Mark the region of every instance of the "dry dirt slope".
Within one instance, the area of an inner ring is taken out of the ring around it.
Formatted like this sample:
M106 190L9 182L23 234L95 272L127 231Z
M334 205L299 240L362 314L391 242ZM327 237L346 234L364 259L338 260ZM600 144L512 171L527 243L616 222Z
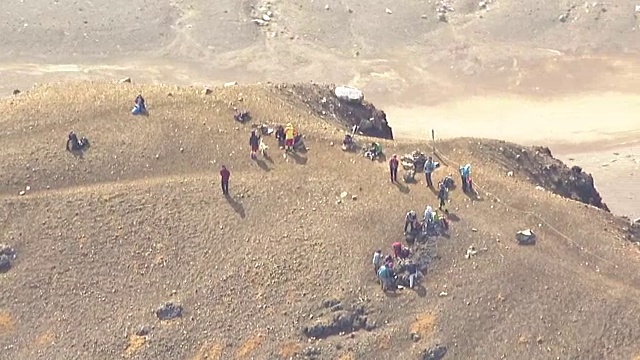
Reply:
M219 89L207 96L192 88L143 87L152 114L147 118L132 118L128 113L137 85L79 84L46 86L1 103L0 206L2 241L14 246L19 253L12 269L0 276L0 359L110 359L123 357L142 359L287 359L292 357L326 359L422 359L424 351L442 343L448 350L445 359L489 359L522 357L529 359L629 359L640 354L638 302L640 280L637 248L625 239L622 220L600 210L538 190L518 170L512 178L505 175L509 162L496 163L495 143L466 138L438 145L448 164L472 161L481 198L474 201L453 190L451 208L455 215L450 238L436 240L437 260L433 263L423 289L385 297L374 282L370 265L371 252L401 238L403 213L437 201L422 183L399 188L388 183L384 165L342 152L329 144L340 140L341 132L308 114L308 110L275 87L256 86ZM307 136L309 153L286 162L270 140L272 160L257 165L248 159L248 126L237 126L231 119L234 104L250 109L257 121L294 121ZM302 327L329 318L321 303L335 298L347 311L353 304L364 308L370 329L310 342L302 333ZM66 133L70 128L92 139L92 148L81 160L63 150ZM165 301L180 302L185 308L181 319L160 323L153 311ZM226 201L218 191L217 165L231 165L233 201ZM525 248L514 245L513 232L533 226L540 237L538 245ZM409 151L420 145L384 142L387 153ZM487 250L468 260L463 255L470 245ZM335 203L342 190L357 195L357 200ZM17 194L28 185L30 189L23 197ZM135 335L144 326L146 336Z

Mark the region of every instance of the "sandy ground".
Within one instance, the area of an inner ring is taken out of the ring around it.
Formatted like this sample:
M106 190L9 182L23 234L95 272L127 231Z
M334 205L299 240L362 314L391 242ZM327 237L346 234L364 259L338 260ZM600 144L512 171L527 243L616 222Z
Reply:
M0 32L12 35L0 38L0 93L9 94L15 89L27 89L36 83L64 80L134 78L134 82L191 85L213 85L231 81L247 82L270 81L317 81L350 84L364 89L368 98L386 110L398 137L426 137L434 127L438 137L477 136L505 139L527 144L548 144L558 155L579 159L586 170L597 172L602 159L574 154L632 142L640 137L640 122L635 121L640 109L640 70L637 14L633 2L547 4L543 1L489 1L487 9L480 9L474 0L447 1L455 11L447 13L447 22L438 22L435 1L422 2L373 0L365 4L347 1L218 1L214 7L203 1L176 0L153 5L141 0L98 3L92 1L14 0L5 2L0 17ZM609 203L625 203L615 192L608 191L607 179L625 176L630 170L621 163L608 167L605 175L597 175L597 181ZM260 27L251 20L268 16L269 22ZM632 206L613 207L614 211L632 211ZM561 14L567 14L566 22L558 21Z

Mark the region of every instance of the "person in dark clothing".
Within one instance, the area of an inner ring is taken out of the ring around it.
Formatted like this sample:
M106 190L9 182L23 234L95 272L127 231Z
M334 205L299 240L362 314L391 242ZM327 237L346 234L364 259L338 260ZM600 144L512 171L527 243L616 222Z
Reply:
M389 165L391 181L393 183L397 182L397 175L399 163L398 159L396 154L395 153L389 161Z
M448 190L444 182L441 182L439 185L438 200L439 198L439 209L443 210L446 214L448 211L446 208L446 201L448 197Z
M257 157L257 153L259 149L260 139L255 130L252 130L251 135L249 140L249 144L251 147L251 155L250 155L252 159L256 159Z
M434 172L435 168L435 162L434 162L432 157L430 155L425 163L424 168L425 176L427 187L432 188L433 188L432 177L432 173Z
M276 140L277 138L279 148L283 149L285 145L285 130L283 126L281 125L279 125L276 130L275 134Z
M421 277L417 264L413 263L409 263L406 268L409 275L409 288L413 288L418 277Z
M68 136L68 142L72 143L71 144L71 150L75 150L79 149L80 145L80 143L77 136L74 132L75 131L71 131Z
M222 164L220 172L221 180L221 184L223 195L229 195L229 185L230 171L225 167L227 166L223 165Z

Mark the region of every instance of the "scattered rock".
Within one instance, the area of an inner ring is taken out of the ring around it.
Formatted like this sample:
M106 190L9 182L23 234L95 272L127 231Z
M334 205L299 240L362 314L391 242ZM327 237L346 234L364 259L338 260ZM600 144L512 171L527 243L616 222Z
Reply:
M19 195L22 196L26 194L27 193L23 190L19 192Z
M303 350L303 355L309 358L314 358L321 355L321 349L317 347L310 346L310 347L305 348L304 352Z
M472 244L467 250L465 256L466 259L470 259L470 258L478 253L478 252Z
M161 320L169 320L177 318L182 316L183 309L182 305L169 302L167 302L156 310L156 316Z
M150 332L150 328L147 326L142 326L136 333L137 336L145 336L149 334Z
M351 199L352 197L352 200L357 200L358 199L357 195L352 195Z
M325 338L335 335L350 333L363 329L369 331L375 328L375 323L369 322L365 312L364 306L354 306L351 310L347 311L343 310L332 311L330 320L317 320L316 324L304 326L301 330L306 337L318 339Z
M422 355L422 360L439 360L443 359L446 354L448 349L446 346L442 345L437 345L433 347L424 351Z
M230 87L238 85L238 82L234 81L232 82L228 82L224 83L223 87Z
M14 96L17 95L18 95L22 92L18 89L14 89L12 93Z
M129 77L125 77L127 78L120 79L119 82L122 83L131 83L132 81L133 80Z
M416 333L411 333L411 335L410 336L412 341L417 342L421 339L420 335Z
M509 171L508 173L507 171L507 176L509 177L513 177L514 173L513 171Z
M385 10L385 12L388 14L393 14L392 10L388 9L387 7Z
M335 299L326 299L322 301L322 307L327 308L331 308L336 305L340 304L340 301Z
M210 95L213 91L213 90L207 87L205 87L202 92L205 95Z
M560 15L558 19L559 21L563 23L566 22L567 19L569 15L565 13L565 14Z
M325 4L325 8L324 6L325 10L330 10L330 6L327 4L326 6Z
M348 195L349 194L345 191L340 194L340 198L343 199L347 197Z
M439 295L440 297L444 297L448 296L448 293L444 291L440 292Z
M635 11L636 13L640 13L640 4L636 4L635 7Z

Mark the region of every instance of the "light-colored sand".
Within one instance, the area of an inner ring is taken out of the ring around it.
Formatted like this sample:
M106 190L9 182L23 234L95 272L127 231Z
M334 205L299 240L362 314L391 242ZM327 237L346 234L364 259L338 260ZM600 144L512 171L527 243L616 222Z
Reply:
M610 141L618 143L640 139L640 95L633 95L617 93L602 93L572 96L550 100L536 100L519 97L494 96L465 99L429 107L413 108L390 108L386 110L394 128L394 134L399 137L415 137L417 133L430 137L431 129L435 129L437 138L449 138L463 136L494 138L529 144L582 144L592 142Z

